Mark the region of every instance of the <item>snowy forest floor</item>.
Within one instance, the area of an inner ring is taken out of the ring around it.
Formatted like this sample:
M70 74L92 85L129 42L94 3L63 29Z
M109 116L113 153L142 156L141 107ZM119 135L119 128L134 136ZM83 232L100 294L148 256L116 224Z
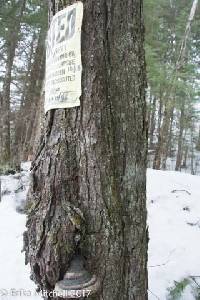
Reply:
M149 275L149 300L160 299L160 300L171 299L178 299L189 300L198 299L200 271L200 253L199 249L200 243L200 177L182 173L169 171L157 171L148 169L147 178L147 194L149 235L150 239L149 244L149 259L148 263ZM2 184L2 200L0 206L0 300L26 300L24 299L37 300L42 299L40 296L36 295L34 283L29 279L30 273L29 267L24 265L24 254L21 253L22 247L22 236L25 229L26 216L20 213L20 208L25 200L29 182L29 163L25 163L21 165L23 170L20 174L5 176L1 176Z

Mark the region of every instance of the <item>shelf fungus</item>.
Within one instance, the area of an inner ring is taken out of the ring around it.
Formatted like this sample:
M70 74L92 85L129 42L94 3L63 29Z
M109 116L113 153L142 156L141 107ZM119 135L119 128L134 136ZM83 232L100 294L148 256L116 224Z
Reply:
M55 290L56 294L60 297L68 299L75 298L84 298L95 293L99 290L100 286L100 285L99 281L95 275L91 275L84 267L84 261L81 255L76 255L71 262L71 264L64 277L65 278L57 283L56 282Z

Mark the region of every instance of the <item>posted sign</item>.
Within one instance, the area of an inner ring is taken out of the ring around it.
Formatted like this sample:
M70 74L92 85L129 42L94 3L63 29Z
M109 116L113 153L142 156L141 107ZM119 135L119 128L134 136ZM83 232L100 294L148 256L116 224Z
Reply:
M63 10L58 12L53 18L48 33L46 55L46 69L45 92L45 114L49 109L76 107L80 105L81 87L81 76L82 72L81 55L81 29L83 13L83 6L82 2L77 2L74 4L69 6Z

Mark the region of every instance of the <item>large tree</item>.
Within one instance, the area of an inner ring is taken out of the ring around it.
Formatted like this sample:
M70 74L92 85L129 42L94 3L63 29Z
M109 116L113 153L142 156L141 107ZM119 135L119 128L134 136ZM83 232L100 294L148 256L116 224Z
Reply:
M98 294L89 299L120 300L142 300L147 299L147 246L148 240L146 224L146 169L147 135L145 94L146 80L144 52L144 34L142 0L123 1L119 0L83 0L84 12L82 28L82 62L83 68L81 105L77 108L50 110L46 116L44 135L32 166L32 182L29 194L29 211L26 232L24 236L27 262L30 262L33 279L41 289L51 291L58 280L62 279L76 248L74 237L78 230L81 235L81 251L86 259L87 268L98 276L101 286ZM49 5L50 19L58 10L76 1L64 1L50 0Z

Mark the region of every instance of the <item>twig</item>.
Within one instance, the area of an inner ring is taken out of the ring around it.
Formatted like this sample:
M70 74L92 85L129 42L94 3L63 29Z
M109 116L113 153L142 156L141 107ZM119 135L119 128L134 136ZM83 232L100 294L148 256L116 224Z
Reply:
M196 280L195 278L200 278L200 276L189 276L198 287L200 290L200 285L199 284Z
M180 190L172 190L171 193L180 192L185 192L189 195L190 195L192 194L188 191L184 189Z
M149 292L158 299L160 300L160 298L149 289L148 290Z
M188 225L193 226L199 226L200 224L200 218L198 221L194 223L188 222L187 223Z
M165 265L169 263L170 261L170 257L175 250L174 248L169 254L168 259L165 263L160 264L156 265L148 266L150 268L156 267L160 267Z

